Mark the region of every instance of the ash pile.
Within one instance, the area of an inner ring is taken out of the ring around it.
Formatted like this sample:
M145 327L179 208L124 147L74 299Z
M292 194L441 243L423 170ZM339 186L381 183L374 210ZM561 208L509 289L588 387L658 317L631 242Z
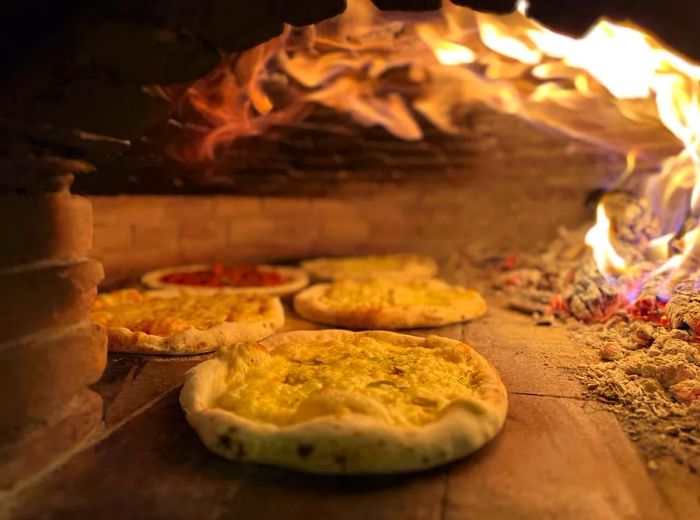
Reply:
M609 218L609 243L591 247L591 230L560 231L559 236L544 253L535 255L501 255L487 259L482 265L488 270L493 286L502 293L511 309L532 315L540 326L567 326L577 344L598 350L600 363L576 367L575 371L590 395L613 406L630 437L638 441L650 460L670 454L694 471L700 472L700 274L695 260L687 254L694 244L683 243L682 233L660 239L658 225L646 204L626 193L607 193L601 201ZM683 227L685 232L698 222L688 217ZM608 258L601 255L607 246Z

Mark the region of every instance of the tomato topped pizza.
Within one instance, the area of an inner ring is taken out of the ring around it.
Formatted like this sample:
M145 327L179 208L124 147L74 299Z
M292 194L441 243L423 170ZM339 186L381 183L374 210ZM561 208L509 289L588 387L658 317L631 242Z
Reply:
M303 270L284 266L274 266L262 264L250 264L228 265L218 263L210 265L201 264L157 270L145 274L140 281L149 288L158 289L174 289L219 290L224 289L228 291L254 293L279 294L286 294L297 291L307 285L309 279Z

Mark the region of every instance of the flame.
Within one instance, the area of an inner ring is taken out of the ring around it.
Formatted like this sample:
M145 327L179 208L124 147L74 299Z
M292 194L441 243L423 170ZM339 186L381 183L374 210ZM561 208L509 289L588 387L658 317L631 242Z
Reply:
M534 65L541 62L543 55L533 44L521 39L516 36L509 33L508 26L509 28L508 20L503 17L497 19L490 15L479 14L476 19L479 20L479 31L481 39L486 46L500 54L511 58L522 63ZM520 13L515 13L507 17L518 17Z
M605 209L604 205L601 201L597 206L596 217L596 222L594 226L590 228L585 237L585 243L592 248L594 259L599 270L603 274L607 276L624 274L628 267L625 260L618 254L611 242L612 232L612 226Z
M516 11L522 14L523 15L527 15L530 5L528 0L517 0L516 5Z
M185 160L210 160L241 136L264 133L279 125L294 125L320 104L348 115L361 125L379 126L401 139L418 140L423 136L416 112L445 132L460 132L451 115L460 104L479 101L501 110L626 154L628 162L615 187L630 186L653 207L660 223L659 236L645 238L639 257L657 263L660 272L671 272L700 262L700 231L682 228L690 215L700 215L700 66L680 57L637 26L601 19L580 39L552 32L527 17L528 0L519 0L515 11L506 15L480 13L446 2L440 11L411 15L379 11L370 0L350 0L345 14L307 28L285 30L282 36L248 51L224 58L220 68L187 90L180 111L197 114L182 124L189 137L179 156ZM585 239L600 270L607 276L621 276L633 271L614 246L615 227L602 204L597 207L597 219ZM637 173L637 162L652 157L660 163L659 172L642 180ZM683 242L680 251L669 245ZM168 94L168 88L159 88L157 92Z
M467 46L449 41L440 32L433 24L424 23L416 25L416 32L419 38L425 42L433 51L438 61L443 65L450 66L473 63L476 59L476 55L474 51Z
M531 74L544 80L555 77L572 79L574 90L585 97L600 98L596 84L606 89L617 102L621 112L636 118L636 114L628 112L627 100L650 100L654 102L658 119L680 142L684 148L680 154L665 161L661 173L649 180L647 194L661 200L657 207L668 233L647 244L646 257L665 262L655 273L672 272L682 268L690 270L700 262L700 231L696 228L684 234L682 252L669 258L668 243L682 221L679 214L697 214L700 210L700 68L667 50L650 36L637 28L601 20L582 38L576 39L556 34L528 20L522 20L510 25L492 16L482 15L480 19L480 32L486 46L508 57L533 66ZM586 242L590 247L599 270L606 275L622 275L629 269L625 261L612 246L611 223L601 203L597 209L596 223L587 233ZM545 82L532 91L530 98L540 104L576 99L572 91L555 82ZM632 175L639 150L633 149L627 154L628 165L617 184L623 184Z
M670 257L665 263L655 270L654 274L659 274L672 273L680 269L687 264L688 259L698 260L698 257L693 254L698 244L698 239L700 236L700 228L694 228L683 235L680 241L681 252Z
M650 241L647 248L646 255L649 260L656 261L668 259L670 243L674 237L674 233L668 233L658 237Z
M475 53L470 49L465 46L445 41L441 41L434 49L437 59L444 65L455 65L473 63L476 59Z

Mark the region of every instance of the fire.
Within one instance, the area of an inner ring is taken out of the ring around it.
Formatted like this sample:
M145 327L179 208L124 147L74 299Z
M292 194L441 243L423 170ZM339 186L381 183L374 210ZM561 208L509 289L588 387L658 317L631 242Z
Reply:
M185 95L184 110L196 113L198 120L185 122L190 153L179 152L184 160L210 160L241 136L268 132L276 126L297 124L319 104L348 115L361 125L380 126L400 139L421 140L423 131L415 116L419 113L445 132L459 132L450 115L460 104L479 101L501 110L628 154L628 167L618 180L618 189L630 185L654 210L660 224L657 236L646 237L638 245L641 260L654 263L659 273L692 268L700 261L700 237L695 216L700 214L700 67L664 47L658 40L633 25L601 19L580 39L553 33L527 17L527 0L519 0L516 11L502 16L477 12L446 2L441 10L409 16L379 11L370 0L350 0L345 14L305 29L287 28L281 37L243 53L225 58L219 69L190 88ZM613 246L616 224L599 204L596 222L585 238L600 271L610 277L628 276L638 258L625 260ZM661 159L659 172L640 183L634 174L636 158L649 153Z
M666 160L659 175L650 180L647 187L647 197L660 190L662 202L656 208L665 224L663 230L667 233L648 243L645 257L664 262L654 273L672 272L682 268L689 270L695 268L700 256L699 232L697 227L684 233L681 239L683 246L680 252L669 257L668 243L681 224L676 207L681 209L682 217L697 213L700 208L700 67L672 53L638 28L600 20L583 38L575 39L556 34L528 20L521 20L513 25L491 16L481 15L480 31L486 45L504 55L533 66L532 75L544 79L560 76L573 78L573 89L583 96L600 96L591 84L592 79L611 94L622 112L626 109L625 100L654 100L658 120L679 140L684 148L680 154ZM602 203L598 205L595 225L589 230L586 239L600 272L608 276L625 274L630 268L613 247L611 225ZM530 97L541 103L551 102L564 94L572 95L572 91L552 82L541 84ZM631 174L629 162L621 183Z
M612 232L611 223L606 213L603 203L599 203L597 207L596 218L596 222L594 226L590 228L585 237L586 244L592 248L595 262L602 274L609 276L622 274L626 271L628 267L625 260L618 254L611 242Z
M442 41L434 49L437 59L444 65L455 65L475 62L476 56L472 50L464 46L450 42Z

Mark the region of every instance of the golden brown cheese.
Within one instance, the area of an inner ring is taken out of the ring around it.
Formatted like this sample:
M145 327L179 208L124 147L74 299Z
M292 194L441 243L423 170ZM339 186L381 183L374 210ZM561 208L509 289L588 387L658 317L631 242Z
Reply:
M398 281L377 278L369 280L344 280L331 283L324 297L324 303L336 309L378 309L388 307L426 305L451 305L459 300L472 301L478 295L475 291L450 285L438 280L426 280Z
M321 258L303 262L302 266L317 276L324 278L338 279L347 278L361 278L375 276L408 277L424 277L433 275L437 270L437 265L433 259L411 254L395 254L393 255L370 255L353 257Z
M405 257L397 255L396 256L386 255L382 256L378 255L370 255L368 256L352 258L353 257L346 258L327 260L328 264L340 274L350 276L366 275L368 273L379 274L384 271L389 272L400 271L408 263Z
M205 330L224 322L260 320L270 297L261 295L227 294L223 292L203 295L182 294L171 297L154 296L135 290L125 290L98 296L91 314L92 321L107 327L121 327L158 336L166 336L175 332L191 328Z
M231 382L227 391L220 397L218 405L248 419L275 424L279 426L293 424L317 415L327 415L330 410L310 409L308 405L316 397L339 392L346 398L351 396L365 407L362 413L374 415L398 426L417 426L435 420L443 408L450 402L460 398L478 397L480 374L472 364L470 350L463 344L446 345L442 344L432 345L429 339L425 347L397 345L366 336L347 340L341 339L314 344L293 343L278 347L260 363L248 370L242 381ZM343 413L350 410L342 401L330 413Z

